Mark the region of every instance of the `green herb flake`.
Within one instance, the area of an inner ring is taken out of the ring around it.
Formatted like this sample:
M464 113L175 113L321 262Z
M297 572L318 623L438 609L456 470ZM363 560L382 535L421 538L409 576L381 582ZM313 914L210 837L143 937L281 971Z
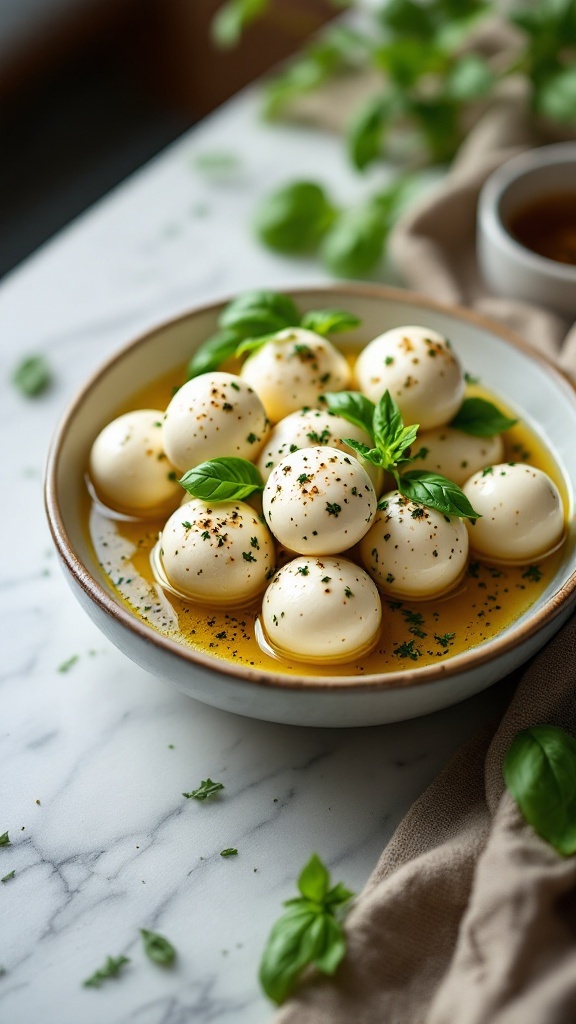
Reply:
M235 848L226 848L219 852L221 857L226 858L238 855L238 850Z
M327 502L326 505L326 510L329 515L333 515L336 519L338 517L341 511L341 507L340 504Z
M543 577L543 573L540 568L536 565L529 565L526 569L522 574L522 578L536 583L540 581Z
M158 964L165 966L170 966L174 961L176 957L176 951L173 945L164 937L154 932L144 929L140 929L140 934L143 941L144 950L149 959Z
M415 641L411 639L410 641L402 643L395 648L393 652L397 657L410 659L415 661L423 654L419 649L414 647Z
M60 673L66 673L77 663L79 659L79 655L73 655L68 659L60 664L56 670Z
M207 780L203 780L198 788L189 792L183 792L182 795L187 799L194 799L203 801L214 796L219 791L224 789L224 785L220 782L215 782L208 778Z
M434 634L434 639L438 645L440 645L444 649L446 649L453 644L456 635L455 631L451 633L446 633L442 635Z
M0 879L0 882L5 883L14 878L15 876L15 870L10 871L10 872Z
M242 556L245 561L250 562L256 562L257 560L251 551L249 552L242 552Z
M307 576L309 573L309 568L306 564L297 568L297 572L303 576Z
M37 397L47 390L52 381L52 375L46 359L40 355L26 357L21 360L15 368L12 374L12 383L25 397Z
M83 982L83 987L100 987L103 981L119 975L123 967L130 962L130 959L124 956L114 957L108 956L103 966Z
M0 835L0 847L2 846L6 846L11 844L8 831L6 831L6 832Z

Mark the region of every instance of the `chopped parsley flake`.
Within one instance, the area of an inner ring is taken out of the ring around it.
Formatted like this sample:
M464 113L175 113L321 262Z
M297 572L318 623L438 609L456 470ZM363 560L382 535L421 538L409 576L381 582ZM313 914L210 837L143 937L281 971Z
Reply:
M529 565L526 569L522 574L522 578L528 580L532 582L538 582L543 578L543 573L537 565Z
M447 633L443 635L434 634L434 639L442 648L447 649L453 642L455 638L456 634L455 632L451 633Z
M256 562L256 558L251 551L249 552L242 552L242 556L245 561L250 562Z
M220 852L220 856L226 858L238 855L238 850L235 848L225 848Z
M5 846L10 845L11 842L9 838L9 834L7 830L6 832L1 835L0 836L0 846Z
M15 876L15 870L13 870L0 879L0 882L5 883L14 878Z
M192 528L192 524L188 521L183 521L182 524L183 527L187 530L191 529Z
M336 519L341 512L341 508L340 504L327 502L326 505L326 510L329 515L333 515Z
M420 657L422 653L418 648L414 648L414 639L401 644L393 650L394 655L403 658L408 658L415 661Z
M302 566L299 566L297 570L301 575L306 576L309 574L309 567L306 565Z
M250 538L250 543L252 547L258 550L259 550L259 543L258 538L255 536Z
M63 673L68 672L79 659L79 655L73 655L68 659L60 664L57 669L58 672ZM121 580L118 582L122 582Z
M255 435L252 431L247 437L246 439L249 444L254 444L258 439L257 435Z

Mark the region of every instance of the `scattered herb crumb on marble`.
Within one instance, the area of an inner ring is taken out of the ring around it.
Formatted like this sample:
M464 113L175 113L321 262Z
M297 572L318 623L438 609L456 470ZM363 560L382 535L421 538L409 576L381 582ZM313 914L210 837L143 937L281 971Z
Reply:
M199 787L189 792L183 792L182 795L187 799L194 799L202 801L213 797L218 792L224 789L224 784L220 782L215 782L209 778L202 781Z
M108 956L103 966L96 971L82 983L84 987L89 987L98 988L102 983L110 978L117 977L125 966L130 963L130 959L122 955L117 958Z

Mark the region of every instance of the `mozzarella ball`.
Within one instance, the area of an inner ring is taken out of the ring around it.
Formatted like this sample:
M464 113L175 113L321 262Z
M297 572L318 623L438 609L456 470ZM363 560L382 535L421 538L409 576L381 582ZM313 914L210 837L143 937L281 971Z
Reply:
M314 409L301 409L280 420L273 429L262 451L257 464L264 480L267 480L273 468L286 456L299 449L321 445L333 447L355 456L371 478L377 492L383 476L382 469L360 458L353 449L344 443L342 438L347 437L372 447L372 441L366 432L360 427L326 410Z
M370 342L359 354L354 370L358 388L376 404L387 389L399 406L405 425L418 424L424 430L447 424L453 417L462 403L465 387L463 370L447 339L435 331L421 326L403 326L387 331Z
M441 474L461 487L473 474L481 469L500 461L504 454L504 444L501 434L490 437L479 437L467 434L448 426L443 426L419 433L417 441L413 448L416 457L414 463L407 468L427 471Z
M304 406L316 406L320 395L328 391L338 391L347 387L350 381L350 371L346 359L328 340L304 328L288 328L276 334L245 361L241 371L241 377L256 390L265 408L269 419L274 423Z
M475 474L464 484L463 491L482 518L468 525L471 546L479 556L504 562L528 562L543 557L561 541L564 531L564 515L561 498L557 487L547 474L527 464L502 463Z
M356 459L334 448L321 446L299 450L284 458L273 470L265 486L263 496L263 513L267 524L276 538L289 549L304 554L323 555L340 553L355 544L367 531L376 511L377 501L373 485L368 475Z
M165 525L151 559L155 578L183 598L214 606L236 606L250 603L262 592L274 571L275 551L271 535L254 510L242 501L211 503L198 499L194 499L173 513Z
M360 551L362 562L369 573L383 591L394 596L421 599L437 596L453 588L464 573L469 546L467 530L461 519L448 516L405 498L396 490L385 495L380 504L387 503L385 508L378 511L373 525L360 543Z
M262 403L252 388L236 375L216 371L200 375L184 384L173 397L165 413L162 432L164 446L169 458L182 473L205 461L218 457L233 456L255 461L267 435L269 427Z
M144 409L130 412L116 418L103 429L94 442L91 450L89 464L89 475L98 497L107 506L119 512L140 517L152 517L169 511L177 505L182 495L182 489L178 482L173 464L168 460L162 445L162 412L154 409Z
M355 564L343 558L331 558L297 557L277 572L265 593L262 608L262 622L265 634L271 645L280 653L296 659L310 661L321 660L326 663L348 661L369 651L377 641L381 619L381 603L377 588L367 574Z

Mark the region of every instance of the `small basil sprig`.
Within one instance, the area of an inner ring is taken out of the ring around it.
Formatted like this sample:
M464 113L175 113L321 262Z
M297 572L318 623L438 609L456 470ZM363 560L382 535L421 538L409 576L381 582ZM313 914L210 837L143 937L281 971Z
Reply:
M359 318L345 311L332 309L314 310L301 315L292 299L284 294L271 291L261 290L244 293L226 306L218 318L218 331L199 346L189 363L187 369L188 379L216 369L226 360L232 357L239 357L257 350L278 332L291 327L303 327L323 336L355 328L360 324Z
M481 437L491 437L507 430L514 426L518 421L505 416L493 403L478 397L470 397L465 399L449 425L453 428L470 435Z
M505 782L526 820L541 837L549 843L563 856L568 856L576 853L576 739L559 727L542 725L529 728L519 733L513 741L506 755L503 768Z
M340 909L355 895L340 883L330 888L329 873L317 854L313 854L298 878L298 888L301 895L283 903L288 908L275 923L268 938L260 964L259 977L264 991L274 1003L281 1004L290 995L305 967L313 964L320 972L330 975L334 974L346 952L346 940L339 918Z
M257 491L263 490L264 484L261 474L254 464L245 459L237 457L218 457L201 463L187 472L179 481L186 491L193 497L216 503L233 500L242 500Z
M322 396L330 411L365 429L373 443L372 447L351 438L341 439L367 461L383 468L393 475L400 493L410 499L447 515L475 519L479 517L462 491L456 484L441 475L418 470L414 470L399 474L398 466L414 461L410 451L418 433L418 425L404 426L399 408L389 391L386 391L376 406L359 393L351 392L329 393Z

